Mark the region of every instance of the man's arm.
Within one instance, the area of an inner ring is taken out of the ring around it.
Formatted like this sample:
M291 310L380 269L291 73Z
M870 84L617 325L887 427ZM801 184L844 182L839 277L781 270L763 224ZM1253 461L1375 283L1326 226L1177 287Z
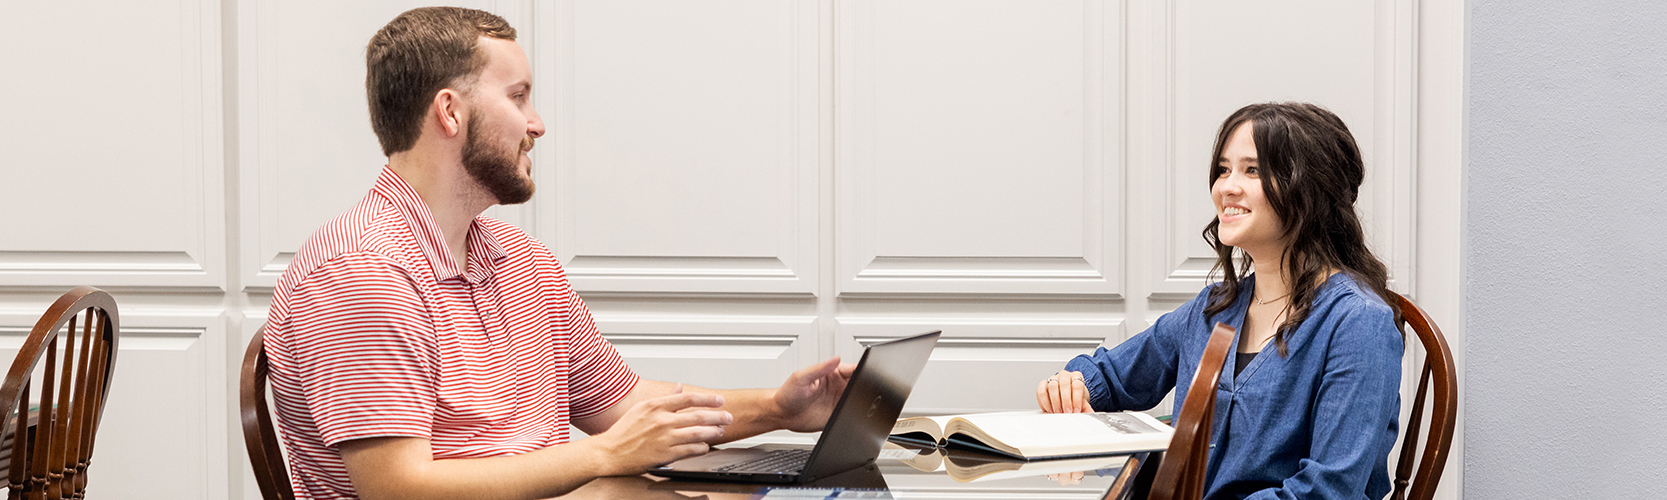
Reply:
M733 418L727 412L702 409L724 406L724 399L716 395L694 392L683 393L674 386L668 395L646 399L624 410L611 429L578 441L518 455L492 458L434 460L429 439L410 437L388 437L359 439L342 442L338 447L356 491L363 499L450 499L457 498L502 499L544 498L564 494L600 476L638 474L652 466L707 452L707 442L718 439Z
M722 435L707 442L714 444L732 441L779 429L807 432L822 430L856 366L849 364L841 364L837 356L794 372L778 389L716 390L643 379L625 397L603 412L572 422L581 430L594 435L608 430L637 403L670 394L677 390L719 395L724 402L721 408L734 416L733 423L724 428Z
M592 437L515 456L474 459L434 460L428 439L409 437L369 438L342 442L338 446L356 491L365 499L494 498L514 499L551 497L568 492L598 477L639 474L654 466L705 453L709 443L726 442L781 428L804 432L822 429L855 367L832 358L795 372L777 389L713 390L647 380L640 381L633 390L605 411L573 422Z

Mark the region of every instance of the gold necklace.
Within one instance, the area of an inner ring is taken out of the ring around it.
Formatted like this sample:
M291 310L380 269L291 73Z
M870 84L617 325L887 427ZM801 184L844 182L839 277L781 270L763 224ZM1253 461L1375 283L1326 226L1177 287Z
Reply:
M1255 299L1253 295L1253 301L1260 305L1267 305L1273 302L1278 300L1283 299L1291 295L1291 292L1286 293L1286 294L1266 300Z

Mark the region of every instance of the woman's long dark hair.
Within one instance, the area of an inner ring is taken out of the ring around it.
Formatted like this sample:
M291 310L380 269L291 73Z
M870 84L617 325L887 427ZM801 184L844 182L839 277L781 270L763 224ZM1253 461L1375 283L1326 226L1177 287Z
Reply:
M1221 125L1210 160L1210 184L1217 182L1221 155L1231 134L1242 124L1251 122L1263 193L1285 228L1282 235L1290 244L1283 253L1285 279L1293 289L1285 310L1287 319L1276 328L1275 343L1281 356L1287 355L1287 337L1308 317L1314 299L1331 269L1346 273L1376 293L1394 311L1396 324L1400 323L1399 297L1387 288L1388 269L1367 247L1363 227L1353 207L1365 175L1362 155L1351 133L1340 118L1319 106L1305 103L1266 103L1247 106L1235 112ZM1234 247L1223 244L1219 236L1219 219L1212 219L1202 235L1219 256L1211 273L1222 272L1224 281L1210 293L1204 316L1211 317L1229 308L1244 290L1241 278L1254 264L1247 253L1238 267L1233 264Z

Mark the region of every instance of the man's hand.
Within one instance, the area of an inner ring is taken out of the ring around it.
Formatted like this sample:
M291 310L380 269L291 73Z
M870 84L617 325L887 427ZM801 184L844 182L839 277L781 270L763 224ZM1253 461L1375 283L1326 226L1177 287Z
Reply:
M1047 413L1077 413L1094 411L1088 400L1088 394L1081 372L1061 370L1051 377L1039 382L1037 390L1037 398L1040 408Z
M649 468L687 457L705 454L709 449L707 442L723 437L724 426L734 422L730 412L698 409L721 407L725 398L715 394L690 392L684 393L680 384L668 395L645 400L632 406L607 431L589 438L602 449L603 466L600 475L627 475L643 473Z
M778 413L782 428L799 432L810 432L822 430L842 394L855 368L853 364L839 362L837 356L794 372L775 393L772 399Z
M794 372L778 389L715 390L666 382L643 379L625 397L603 412L573 421L574 425L596 437L608 435L625 425L629 411L639 411L637 407L659 398L681 392L690 395L699 394L719 403L689 403L683 408L720 406L728 419L720 424L704 423L698 425L728 425L717 434L702 434L707 443L715 444L744 438L779 429L807 432L821 430L837 404L856 366L842 363L835 357ZM684 440L678 442L679 458L704 453L706 445ZM645 467L668 462L672 459L655 458L660 462L642 461ZM697 410L681 410L688 414ZM677 407L667 411L678 412Z

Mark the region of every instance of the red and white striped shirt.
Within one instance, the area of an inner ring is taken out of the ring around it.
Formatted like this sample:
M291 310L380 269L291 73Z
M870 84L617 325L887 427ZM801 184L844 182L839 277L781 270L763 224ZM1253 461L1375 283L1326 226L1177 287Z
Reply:
M351 439L396 436L429 438L435 459L510 456L567 442L569 421L604 411L629 392L638 381L612 346L599 336L588 310L570 286L560 265L544 245L510 224L478 216L469 228L466 272L459 271L428 208L408 184L386 167L372 190L354 209L325 225L300 251L278 282L264 336L278 421L287 450L293 487L299 499L357 498L336 446Z

